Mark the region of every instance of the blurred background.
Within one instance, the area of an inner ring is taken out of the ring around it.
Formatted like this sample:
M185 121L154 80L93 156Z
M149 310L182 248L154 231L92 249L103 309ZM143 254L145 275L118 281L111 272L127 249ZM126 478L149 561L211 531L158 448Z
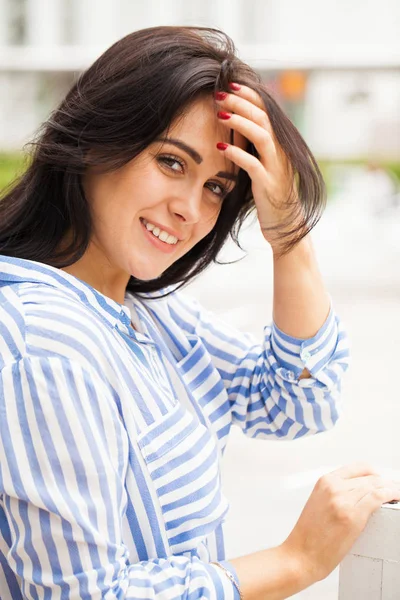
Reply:
M4 188L23 167L23 146L84 69L114 41L133 30L160 24L200 25L220 28L230 34L237 45L239 56L259 71L267 85L301 132L314 153L325 176L328 190L328 208L313 234L320 265L336 309L344 321L352 341L353 363L345 382L344 397L347 408L335 430L313 438L289 442L265 442L245 439L239 432L234 432L225 457L224 486L232 506L227 523L228 557L281 543L294 525L317 478L323 473L354 460L369 460L385 474L400 479L400 401L395 374L399 372L400 342L400 35L400 4L399 0L146 0L0 0L0 188ZM263 325L270 323L272 311L272 281L271 254L254 221L248 221L240 237L245 253L228 244L222 258L237 263L213 267L187 289L209 307L240 328L252 332L261 340ZM338 575L336 570L329 578L296 596L302 600L336 600Z

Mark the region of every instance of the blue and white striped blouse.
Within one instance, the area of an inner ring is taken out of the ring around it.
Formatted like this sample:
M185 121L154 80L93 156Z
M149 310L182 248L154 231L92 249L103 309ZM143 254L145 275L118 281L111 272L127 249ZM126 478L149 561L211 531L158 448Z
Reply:
M127 599L237 599L236 589L223 571L211 562L225 560L222 525L229 507L220 487L220 462L232 424L238 425L248 436L271 439L293 439L330 428L337 421L340 381L349 361L346 338L333 311L314 339L302 340L291 338L274 327L266 327L263 346L219 321L180 293L157 300L128 297L126 306L119 305L76 278L60 270L30 261L0 257L0 600L39 599ZM140 322L140 332L132 329L130 305ZM308 368L313 378L297 380L304 367ZM224 564L234 574L233 566Z

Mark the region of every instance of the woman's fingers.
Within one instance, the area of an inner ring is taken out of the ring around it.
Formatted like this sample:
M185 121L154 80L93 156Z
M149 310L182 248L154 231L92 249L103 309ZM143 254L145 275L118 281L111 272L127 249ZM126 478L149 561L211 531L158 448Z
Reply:
M261 178L265 177L265 170L261 163L255 156L250 154L237 146L228 144L223 144L217 147L222 151L223 151L227 159L232 161L240 168L246 171L254 182Z
M219 93L216 97L218 103L221 109L218 113L224 125L239 132L255 146L259 155L269 163L272 158L276 159L277 151L274 133L262 100L258 93L251 89L245 86L240 86L240 89L232 92L234 93Z
M218 115L222 124L228 128L234 130L239 133L248 140L253 143L259 155L261 160L265 163L265 167L271 167L271 161L276 162L276 149L274 141L267 129L252 121L238 114L228 113L224 111L219 111Z
M218 148L225 153L226 158L248 173L249 177L251 178L253 195L256 201L260 226L262 231L277 225L281 222L287 208L286 203L288 198L291 198L293 182L291 177L288 176L286 165L273 169L273 159L271 158L270 164L267 170L259 158L234 145L224 144Z
M257 124L265 129L273 136L273 130L261 99L254 91L247 89L253 93L257 102L249 100L236 94L226 94L222 100L217 100L222 110L241 115L243 117Z
M264 104L261 98L258 93L254 90L246 86L237 84L233 82L230 86L231 92L230 96L241 98L251 103L261 109L265 110Z
M397 500L400 493L400 483L393 480L381 477L372 467L366 464L357 463L352 465L347 466L327 474L320 478L316 486L320 492L325 493L330 496L335 500L340 498L345 499L347 507L355 507L369 495L372 502L375 497L378 503L381 497L386 498L381 501L382 504L391 500ZM385 499L392 494L394 498Z
M400 485L396 482L385 479L381 479L377 478L374 482L360 482L359 486L349 492L349 498L354 505L356 510L362 511L366 512L368 517L383 504L395 500L400 500Z
M329 475L335 476L339 477L343 479L348 479L358 477L371 476L369 475L375 476L379 475L373 467L367 463L357 462L352 464L341 467L335 470L328 474Z
M378 475L368 475L363 477L356 477L342 480L345 488L349 491L355 490L362 486L368 486L372 489L375 487L391 487L394 485L400 489L400 482L398 482L384 478Z
M383 490L384 496L387 491L395 495L390 500L398 500L397 496L400 492L400 483L390 479L381 477L371 466L361 463L357 463L336 470L321 477L316 485L326 490L328 494L332 494L336 496L340 495L347 498L347 504L355 506L367 495L377 493L377 498L379 495L379 491ZM389 500L383 500L382 503L390 501Z

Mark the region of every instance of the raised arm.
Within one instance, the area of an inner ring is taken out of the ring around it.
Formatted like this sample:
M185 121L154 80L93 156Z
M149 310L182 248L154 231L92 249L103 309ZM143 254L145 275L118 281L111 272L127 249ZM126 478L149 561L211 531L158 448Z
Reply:
M215 416L230 410L231 421L239 426L248 436L272 439L291 439L326 430L332 427L340 414L340 394L343 375L347 369L349 358L348 340L341 323L331 308L326 320L314 336L307 339L291 337L279 329L275 323L265 328L263 344L258 344L253 337L242 333L202 307L195 301L182 294L174 294L152 311L159 311L159 321L164 323L164 331L178 349L188 343L183 337L181 331L187 335L194 347L181 365L182 375L191 383L195 377L188 371L193 367L193 374L199 369L191 363L203 364L203 381L207 372L208 382L198 386L195 391L204 402L213 402ZM302 380L301 375L306 367L312 376ZM172 321L177 325L176 329L168 328L165 324ZM218 385L225 389L227 397L219 390ZM221 423L226 426L226 419L220 418ZM212 372L213 366L219 374Z

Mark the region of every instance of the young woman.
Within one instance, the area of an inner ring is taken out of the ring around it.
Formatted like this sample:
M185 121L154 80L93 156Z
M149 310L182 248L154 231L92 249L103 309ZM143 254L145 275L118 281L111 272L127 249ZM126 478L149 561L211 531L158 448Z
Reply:
M346 340L319 275L308 233L320 215L324 194L322 178L310 150L249 67L236 58L230 39L210 29L160 27L133 33L115 44L86 71L41 129L28 170L0 202L1 337L0 342L0 587L2 600L35 599L253 598L284 599L328 574L344 556L374 510L382 503L400 496L393 483L383 481L366 466L346 467L320 480L290 537L279 547L225 562L222 526L228 507L220 486L220 461L233 423L253 437L294 439L330 428L337 420L339 388L349 358ZM176 290L213 262L229 234L235 236L240 223L255 206L262 233L274 252L274 321L266 330L263 347L222 323Z

